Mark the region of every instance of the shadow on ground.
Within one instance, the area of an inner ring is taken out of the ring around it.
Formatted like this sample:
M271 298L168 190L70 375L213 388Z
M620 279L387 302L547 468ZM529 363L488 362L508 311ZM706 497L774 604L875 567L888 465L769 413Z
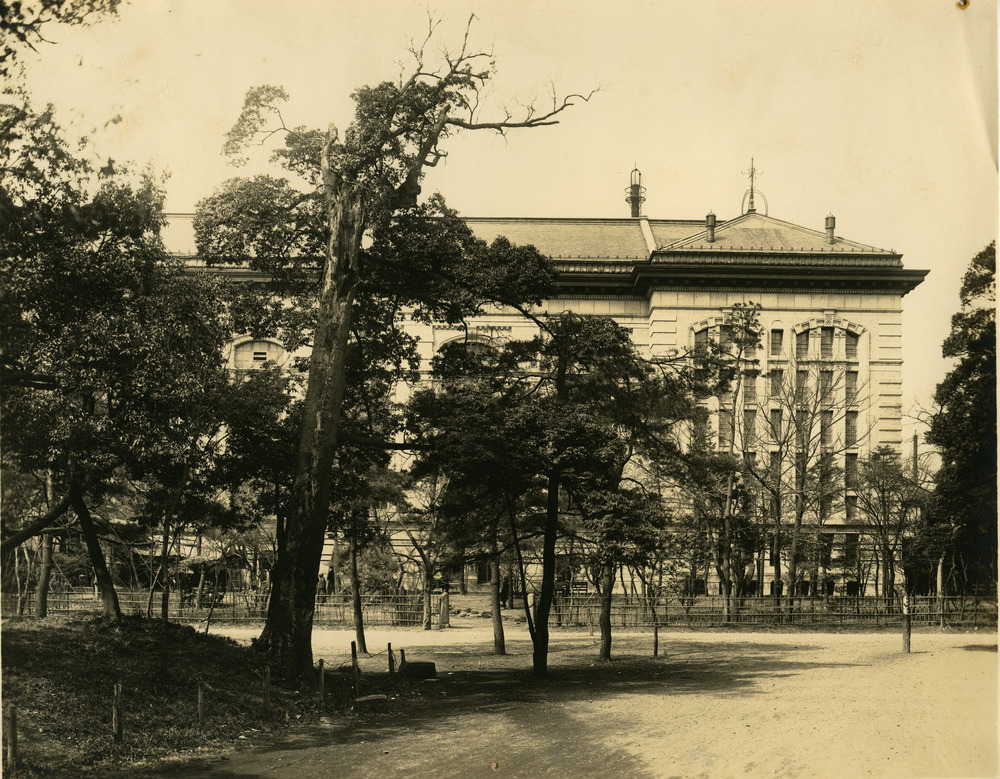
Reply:
M687 641L681 646L666 646L667 656L658 658L623 652L613 662L597 662L593 644L554 649L550 655L548 679L535 679L525 667L530 664L530 642L509 642L510 655L499 658L484 652L483 646L449 646L445 651L421 650L414 659L437 661L438 679L422 682L395 682L395 696L384 704L384 711L339 717L332 725L297 728L255 751L265 753L364 743L376 750L401 735L437 729L449 720L468 723L474 715L500 714L516 710L519 717L537 718L539 727L544 728L551 709L543 704L595 704L603 697L630 695L672 696L689 695L742 696L768 694L768 680L830 667L849 668L859 663L781 659L804 655L810 645L777 644L741 646ZM158 772L158 776L195 776L212 774L217 759L193 762ZM375 689L376 675L386 690L384 674L366 674L369 690ZM514 662L518 667L495 667Z

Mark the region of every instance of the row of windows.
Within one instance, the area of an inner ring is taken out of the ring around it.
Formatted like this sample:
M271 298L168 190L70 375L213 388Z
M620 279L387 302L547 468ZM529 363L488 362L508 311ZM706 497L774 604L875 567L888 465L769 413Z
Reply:
M813 419L808 412L800 411L796 413L794 431L799 449L805 450L810 439ZM836 424L833 410L825 410L818 415L820 438L819 443L826 448L832 446ZM786 433L783 409L770 409L767 419L767 432L776 444L782 442ZM847 411L843 416L844 445L848 447L858 445L858 411ZM734 419L731 411L721 410L719 414L719 428L720 448L726 449L731 444L734 425ZM757 409L744 409L743 414L743 434L749 439L755 438L757 430Z
M832 359L834 355L834 342L835 328L831 326L824 326L819 328L819 355L821 359ZM808 359L810 355L810 334L816 330L803 330L795 334L795 359ZM769 355L776 358L781 357L784 351L785 330L780 328L774 328L770 330L769 348ZM858 346L860 338L858 334L845 330L845 347L844 360L858 360Z

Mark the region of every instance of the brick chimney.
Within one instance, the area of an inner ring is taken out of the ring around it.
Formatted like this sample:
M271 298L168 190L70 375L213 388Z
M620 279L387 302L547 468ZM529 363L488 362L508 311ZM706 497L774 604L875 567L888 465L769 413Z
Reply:
M706 217L707 241L712 244L715 240L716 216L711 211Z
M831 245L835 243L835 230L836 220L834 215L830 214L826 218L825 222L827 242Z

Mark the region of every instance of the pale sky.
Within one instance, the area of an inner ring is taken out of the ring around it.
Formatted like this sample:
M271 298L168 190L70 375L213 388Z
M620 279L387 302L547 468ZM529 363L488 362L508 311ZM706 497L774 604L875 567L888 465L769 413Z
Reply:
M929 405L934 388L949 366L940 356L965 266L997 233L997 14L994 0L972 0L964 11L952 0L831 0L827 2L732 0L574 0L436 1L429 7L444 20L434 41L455 48L473 10L472 46L495 51L499 72L490 92L496 104L545 99L552 83L559 93L601 91L564 115L560 125L499 137L471 132L448 141L449 158L427 175L424 192L440 191L465 216L626 217L625 189L633 165L642 171L649 217L701 219L711 209L723 219L738 216L753 156L770 215L822 231L826 214L836 214L838 236L902 253L905 266L932 271L924 283L904 298L904 414ZM167 210L188 212L226 178L264 170L265 154L247 169L230 168L220 153L224 134L237 118L246 88L266 82L285 87L292 98L283 111L288 124L346 127L351 117L350 91L360 85L398 77L410 40L424 38L428 4L422 0L280 0L133 0L116 20L85 29L50 29L38 56L25 57L36 102L53 101L63 123L92 136L97 154L169 170Z

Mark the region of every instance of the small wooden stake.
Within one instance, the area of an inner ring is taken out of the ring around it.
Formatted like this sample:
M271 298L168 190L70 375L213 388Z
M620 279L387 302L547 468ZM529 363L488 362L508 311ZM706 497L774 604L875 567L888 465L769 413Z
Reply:
M263 680L263 705L266 711L270 706L270 665L265 666Z
M325 680L324 661L321 657L318 662L319 670L319 695L321 704L325 703Z
M204 729L204 708L203 683L199 680L197 689L198 709L198 723L199 729Z
M352 666L354 693L355 697L357 697L359 685L359 669L357 657L357 645L355 641L351 641Z
M120 743L122 737L123 725L121 714L120 695L121 697L121 683L115 683L114 687L112 711L112 730L113 740L115 744Z
M910 653L911 649L911 619L908 596L905 593L902 598L903 624L903 653Z
M7 771L10 776L15 776L17 767L18 753L17 720L16 708L13 704L9 704L7 708L7 720L6 724L7 746Z
M395 662L391 646L391 643L387 643L388 665L388 669L390 678L394 677L395 669Z

